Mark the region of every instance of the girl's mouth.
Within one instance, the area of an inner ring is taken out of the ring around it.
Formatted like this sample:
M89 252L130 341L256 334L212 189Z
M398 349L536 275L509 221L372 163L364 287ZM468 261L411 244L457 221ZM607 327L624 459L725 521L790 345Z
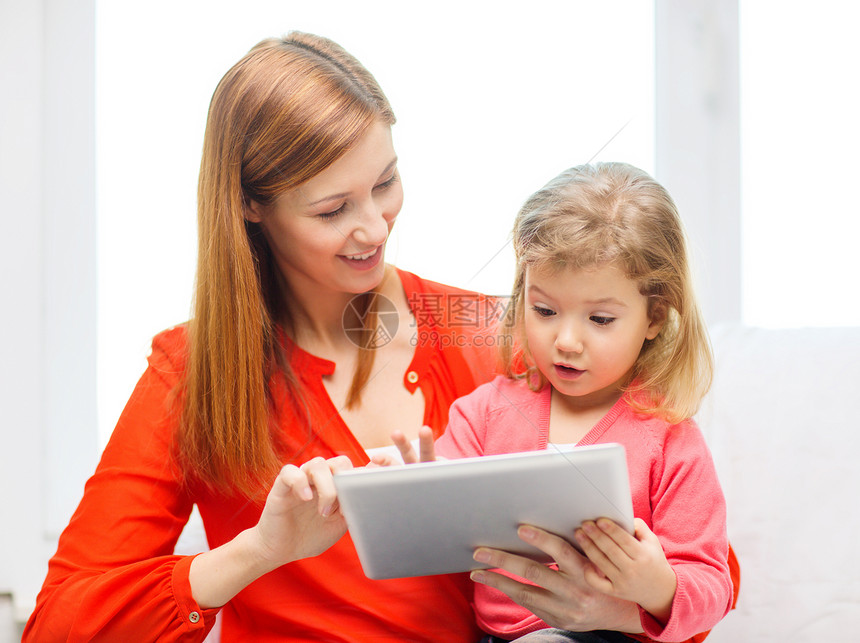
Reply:
M585 371L561 364L554 364L555 373L562 379L569 380L575 380L581 377L585 372Z

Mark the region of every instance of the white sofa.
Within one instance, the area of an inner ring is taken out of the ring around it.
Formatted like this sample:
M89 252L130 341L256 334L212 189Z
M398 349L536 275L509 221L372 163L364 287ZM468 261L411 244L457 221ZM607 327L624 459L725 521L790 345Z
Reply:
M860 421L854 407L860 388L860 328L833 329L765 330L733 325L714 328L712 336L716 358L716 382L697 418L708 439L727 498L729 536L740 561L742 578L738 607L712 631L707 643L743 643L750 642L835 643L860 641ZM199 541L205 542L198 524L192 523L180 543L180 551L199 551Z
M715 384L698 417L714 456L727 499L729 536L741 563L742 578L738 606L709 636L709 643L774 641L846 643L860 640L860 420L856 408L860 384L860 328L783 330L763 330L734 325L715 328L711 333L717 362Z

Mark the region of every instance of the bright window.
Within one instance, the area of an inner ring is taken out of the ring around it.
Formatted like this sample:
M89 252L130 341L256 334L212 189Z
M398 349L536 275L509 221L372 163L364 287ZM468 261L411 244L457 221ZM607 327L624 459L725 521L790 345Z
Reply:
M99 354L100 433L106 439L143 368L151 337L158 331L188 318L196 253L196 181L208 102L221 75L259 40L295 29L329 35L353 53L376 75L399 117L394 132L406 198L386 259L427 278L495 294L509 292L513 263L507 240L514 215L525 197L563 169L592 160L626 160L653 172L653 6L640 0L606 3L575 1L502 6L493 2L441 2L419 5L401 2L293 2L253 0L243 3L153 0L143 12L138 5L104 0L97 5L97 154L99 254Z
M856 32L860 11L858 3L830 0L814 3L767 0L745 0L740 3L741 83L743 320L749 324L769 327L844 326L860 325L860 256L856 245L860 234L860 207L856 188L860 174L860 94L857 90L857 63L860 58L860 42Z

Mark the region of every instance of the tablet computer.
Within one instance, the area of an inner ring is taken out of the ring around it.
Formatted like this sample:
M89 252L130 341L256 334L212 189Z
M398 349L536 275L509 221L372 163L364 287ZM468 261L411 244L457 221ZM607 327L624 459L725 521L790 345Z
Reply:
M616 443L577 447L551 447L547 450L375 468L362 468L336 473L334 479L341 507L365 574L372 580L460 572L486 567L472 560L473 552L479 545L504 550L548 563L547 555L518 539L517 528L524 523L540 527L573 543L573 532L586 520L608 517L633 533L633 515L624 447Z

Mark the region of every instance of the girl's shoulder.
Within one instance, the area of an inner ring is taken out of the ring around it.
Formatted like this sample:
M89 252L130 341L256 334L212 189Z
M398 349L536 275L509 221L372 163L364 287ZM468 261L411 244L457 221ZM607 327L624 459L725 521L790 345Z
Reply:
M654 454L676 454L680 458L706 449L704 437L694 418L687 418L677 422L672 422L659 416L640 412L628 404L621 414L617 423L622 430L626 427L631 437L640 443L639 447Z
M540 404L544 390L536 391L531 390L525 381L521 379L513 379L503 375L497 375L491 380L479 386L471 393L460 400L467 400L473 403L479 403L490 413L508 409L520 409L524 406Z

